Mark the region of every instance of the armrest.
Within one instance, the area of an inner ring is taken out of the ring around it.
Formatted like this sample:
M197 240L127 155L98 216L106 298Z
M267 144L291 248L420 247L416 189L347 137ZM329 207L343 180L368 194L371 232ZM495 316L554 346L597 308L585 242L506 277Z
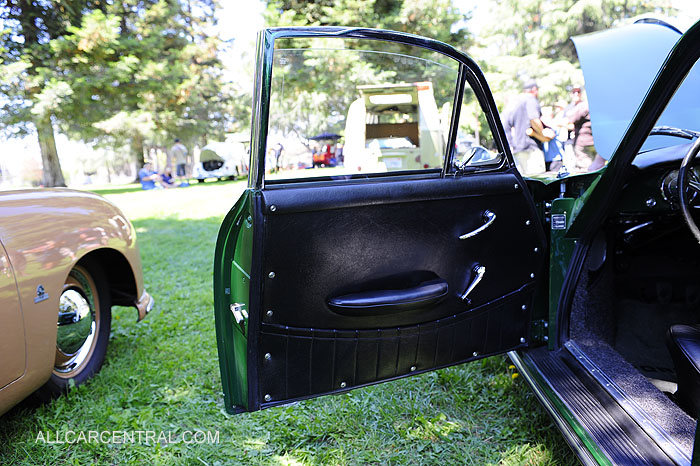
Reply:
M378 290L355 293L331 298L328 302L329 309L339 314L350 316L372 316L411 311L418 309L431 307L443 299L448 293L448 284L444 279L436 278L419 284L413 287L404 289Z

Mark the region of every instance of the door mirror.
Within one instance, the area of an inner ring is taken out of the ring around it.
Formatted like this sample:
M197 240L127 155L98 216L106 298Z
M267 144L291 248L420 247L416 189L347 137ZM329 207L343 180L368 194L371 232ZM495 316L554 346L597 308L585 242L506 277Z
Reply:
M488 165L499 165L502 159L502 154L487 149L481 146L471 146L464 154L460 160L454 159L454 166L457 171L462 171L469 167L478 167Z

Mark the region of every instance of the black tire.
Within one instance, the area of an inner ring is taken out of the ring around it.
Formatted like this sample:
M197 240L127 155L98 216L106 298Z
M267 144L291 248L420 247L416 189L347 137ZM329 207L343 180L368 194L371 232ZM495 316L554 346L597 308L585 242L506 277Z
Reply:
M103 270L97 262L90 260L83 260L72 269L65 281L61 294L58 315L58 329L54 367L50 379L36 393L44 400L56 397L68 390L72 379L76 386L84 383L99 371L104 361L111 329L111 299L108 286ZM78 317L82 312L75 312L76 308L82 310L83 317ZM85 306L89 307L89 318ZM62 333L63 326L67 328Z

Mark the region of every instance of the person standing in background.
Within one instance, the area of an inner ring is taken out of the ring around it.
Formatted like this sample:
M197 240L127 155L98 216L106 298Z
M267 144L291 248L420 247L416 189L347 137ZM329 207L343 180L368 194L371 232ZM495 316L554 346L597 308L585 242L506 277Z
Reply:
M547 142L552 139L553 134L549 136L543 134L545 127L541 120L541 110L538 98L539 90L537 84L534 80L527 80L523 85L523 92L515 98L504 114L504 126L506 133L516 165L522 175L536 174L545 172L545 164L544 153L540 146L539 142Z
M175 143L171 149L171 155L175 161L176 167L176 177L181 180L186 177L187 169L187 157L188 153L187 149L180 141L177 137L174 141Z
M574 103L574 107L569 115L569 119L574 128L574 150L576 157L576 165L575 169L578 171L594 171L602 168L605 164L605 160L595 151L588 101L584 98L581 86L574 86L572 93Z

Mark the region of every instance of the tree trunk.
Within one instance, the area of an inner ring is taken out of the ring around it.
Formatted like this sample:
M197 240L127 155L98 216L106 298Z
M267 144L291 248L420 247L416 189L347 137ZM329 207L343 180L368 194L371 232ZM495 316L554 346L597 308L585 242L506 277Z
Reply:
M138 176L138 172L143 166L145 162L144 155L144 139L142 135L138 133L134 133L131 138L130 145L132 156L136 166L136 173L137 173L135 182L139 182Z
M51 114L43 116L39 116L35 121L42 160L43 187L64 187L66 186L60 165L55 142L53 127L51 121Z
M105 165L107 173L107 180L108 184L111 184L112 182L111 175L111 171L109 162L107 158L105 158Z

